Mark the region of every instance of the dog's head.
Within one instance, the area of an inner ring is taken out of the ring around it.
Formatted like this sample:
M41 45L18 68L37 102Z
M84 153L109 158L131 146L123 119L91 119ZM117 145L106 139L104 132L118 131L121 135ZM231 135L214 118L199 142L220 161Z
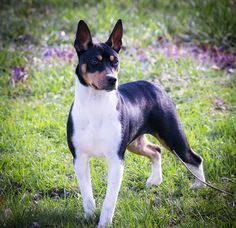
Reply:
M121 48L122 42L122 36L123 32L122 21L118 20L108 40L104 43L94 44L91 36L90 31L86 23L82 19L78 24L74 46L78 56L79 61L76 69L76 73L80 81L83 85L88 86L94 89L98 90L102 90L111 91L117 88L117 78L119 67L119 63L118 54Z

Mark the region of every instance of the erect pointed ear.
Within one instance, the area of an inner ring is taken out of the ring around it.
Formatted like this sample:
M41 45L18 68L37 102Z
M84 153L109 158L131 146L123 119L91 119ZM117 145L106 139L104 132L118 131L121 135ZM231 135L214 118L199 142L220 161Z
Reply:
M111 47L117 52L121 49L122 43L123 30L122 21L123 20L119 19L116 24L109 38L106 43L107 44Z
M92 39L89 28L88 27L86 23L82 20L80 20L78 24L78 26L74 43L74 46L77 52L81 52L86 50L93 45L92 43Z

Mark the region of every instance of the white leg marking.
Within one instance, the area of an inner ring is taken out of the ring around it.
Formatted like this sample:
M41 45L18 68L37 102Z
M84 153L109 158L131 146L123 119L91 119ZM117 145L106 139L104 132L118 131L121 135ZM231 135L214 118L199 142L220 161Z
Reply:
M157 185L161 183L162 181L162 176L161 159L161 154L156 154L158 155L157 158L153 159L152 162L152 171L151 176L147 179L146 186Z
M83 154L77 153L77 158L75 159L74 168L79 184L81 194L83 201L83 205L85 214L85 218L87 218L93 215L94 212L96 207L95 205L95 201L93 196L91 182L90 172L89 161L89 157L85 154Z
M192 172L201 180L205 182L205 177L204 175L202 163L201 163L199 167L193 166L195 165L187 164L187 165ZM206 186L203 183L196 178L195 179L195 180L191 187L188 189L192 190L203 187L204 186Z
M105 198L102 209L98 226L100 228L105 227L110 224L112 223L112 219L113 217L117 199L122 179L124 167L123 161L121 161L117 156L114 158L108 159L108 179L107 190Z

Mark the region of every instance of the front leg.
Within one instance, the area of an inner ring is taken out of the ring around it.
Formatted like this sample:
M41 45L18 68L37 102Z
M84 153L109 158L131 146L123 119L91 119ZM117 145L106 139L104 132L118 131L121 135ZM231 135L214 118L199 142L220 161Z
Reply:
M81 194L83 201L83 205L85 214L85 218L91 217L90 216L94 213L96 206L95 207L95 202L92 191L91 180L90 174L89 159L88 155L86 154L77 153L74 162L74 170L76 174L79 184Z
M124 165L124 161L119 158L117 154L115 157L108 159L108 177L107 190L105 198L102 209L98 226L99 228L104 227L112 223L112 219L113 217L117 199L123 175Z

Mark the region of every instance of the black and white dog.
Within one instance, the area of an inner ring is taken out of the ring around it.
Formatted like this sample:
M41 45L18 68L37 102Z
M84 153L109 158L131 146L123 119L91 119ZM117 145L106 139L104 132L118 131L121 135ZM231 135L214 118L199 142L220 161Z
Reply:
M68 144L74 158L74 169L79 182L80 189L83 200L83 205L86 217L91 216L95 209L95 202L92 191L90 174L89 161L90 157L95 156L102 156L106 158L108 162L108 177L107 190L100 217L98 227L104 227L111 224L122 179L124 167L124 156L126 149L137 154L148 157L152 163L152 172L146 183L148 186L162 183L161 156L161 151L159 147L149 142L144 134L150 134L157 138L161 144L170 150L175 152L202 181L205 181L202 164L202 158L193 152L189 145L185 134L178 118L175 106L171 100L163 90L158 86L146 81L138 81L125 84L118 86L119 52L121 48L123 29L121 20L118 20L107 42L97 44L93 43L89 29L85 22L81 20L78 24L78 27L74 44L78 57L78 64L76 70L76 76L75 97L69 115L67 126L67 132ZM197 188L203 185L197 178L191 188Z

